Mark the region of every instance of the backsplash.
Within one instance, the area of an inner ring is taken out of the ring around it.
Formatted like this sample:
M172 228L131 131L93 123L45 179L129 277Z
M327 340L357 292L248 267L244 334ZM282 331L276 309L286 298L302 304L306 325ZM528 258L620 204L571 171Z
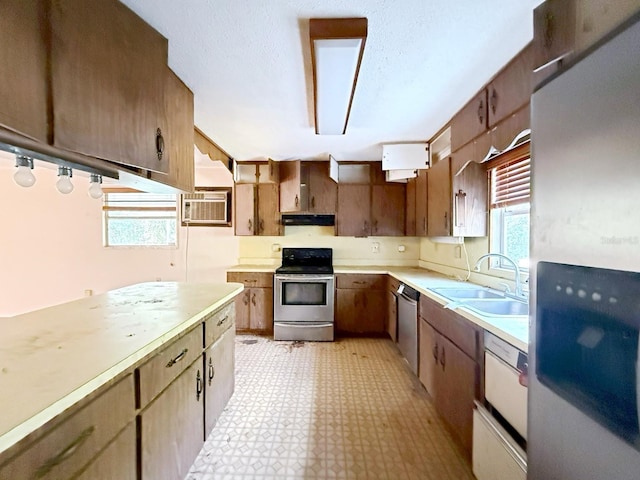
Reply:
M420 239L415 237L370 237L362 238L335 236L333 227L307 226L286 226L285 235L272 237L262 236L239 237L239 264L249 264L280 265L282 247L306 247L333 248L334 265L367 265L417 266L420 252Z

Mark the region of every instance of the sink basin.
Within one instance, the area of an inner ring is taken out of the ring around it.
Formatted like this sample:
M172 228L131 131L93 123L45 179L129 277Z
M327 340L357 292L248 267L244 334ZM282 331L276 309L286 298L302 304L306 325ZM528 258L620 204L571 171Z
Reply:
M502 299L505 297L498 293L482 288L433 288L432 291L449 299L455 300L468 299Z
M482 315L503 316L526 316L529 312L528 304L517 300L504 298L499 300L471 300L465 301L459 306L466 307Z

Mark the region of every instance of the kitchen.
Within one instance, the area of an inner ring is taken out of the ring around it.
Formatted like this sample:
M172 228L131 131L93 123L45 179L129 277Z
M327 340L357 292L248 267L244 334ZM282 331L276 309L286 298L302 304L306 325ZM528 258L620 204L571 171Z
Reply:
M9 177L14 167L5 161L7 172L2 191L11 193L11 197L4 202L15 204L17 197L22 208L9 212L4 210L3 225L16 225L11 231L23 232L7 238L8 252L22 252L19 256L11 253L2 261L14 275L3 279L2 291L15 303L0 313L6 316L95 293L100 293L125 284L151 280L223 280L225 271L236 264L251 264L256 261L276 267L279 263L282 248L307 246L334 248L335 265L386 265L431 268L444 274L465 278L468 274L466 252L472 264L490 249L486 236L465 241L464 246L438 243L417 237L379 237L359 238L334 236L323 227L286 227L285 236L236 238L231 232L201 232L196 228L180 229L179 249L150 252L140 250L134 253L124 251L105 253L101 246L101 203L78 202L75 208L71 202L62 203L61 197L53 188L37 190L16 188ZM53 249L45 251L37 238L23 227L25 219L46 229ZM471 272L471 281L503 290L503 279ZM38 168L36 172L40 186L55 182L55 171ZM59 284L60 273L73 268L74 275L65 286ZM222 255L210 253L211 235L216 237L214 250L226 252ZM211 168L226 178L227 185L232 184L229 173ZM42 211L41 205L50 205L56 213L55 217L48 211ZM122 276L122 265L127 265L127 279ZM81 185L83 177L77 174L74 181ZM491 72L499 70L509 57ZM477 86L465 97L470 99Z

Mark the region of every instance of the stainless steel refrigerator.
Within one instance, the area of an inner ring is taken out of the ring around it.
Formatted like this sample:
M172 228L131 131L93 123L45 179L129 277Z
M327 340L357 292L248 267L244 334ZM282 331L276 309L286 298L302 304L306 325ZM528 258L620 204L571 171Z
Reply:
M640 22L637 15L612 37L537 90L532 97L532 118L531 301L529 364L530 369L528 427L528 478L532 480L611 480L640 478L639 388L640 270Z

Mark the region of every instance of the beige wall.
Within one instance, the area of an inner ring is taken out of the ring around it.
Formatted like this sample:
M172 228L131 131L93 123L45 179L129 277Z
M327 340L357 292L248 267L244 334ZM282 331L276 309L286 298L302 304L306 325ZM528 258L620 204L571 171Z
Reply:
M201 227L179 228L178 248L106 248L102 246L102 202L87 196L88 176L80 172L74 172L73 181L75 188L70 195L62 195L55 190L56 168L38 161L34 173L38 181L32 188L19 187L13 182L14 160L12 155L0 151L0 317L13 315L82 297L87 289L96 294L115 288L139 282L161 280L174 281L225 281L225 269L238 262L238 242L231 228L213 228ZM201 159L197 161L196 182L198 186L232 184L231 175L211 162L207 163Z

